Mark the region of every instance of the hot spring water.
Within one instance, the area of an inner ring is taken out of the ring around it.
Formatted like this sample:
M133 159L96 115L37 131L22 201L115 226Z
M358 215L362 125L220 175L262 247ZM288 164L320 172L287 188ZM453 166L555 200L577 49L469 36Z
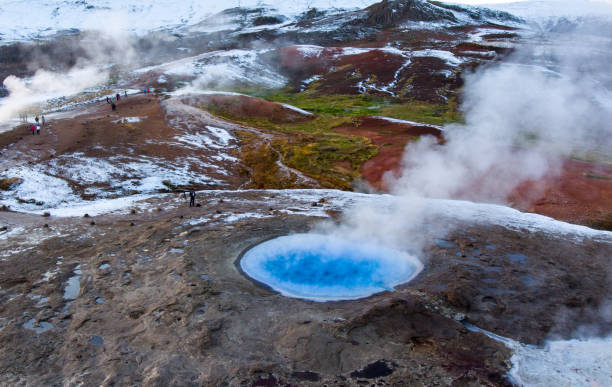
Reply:
M424 267L417 258L403 252L369 243L358 243L329 236L309 234L298 234L276 238L255 246L244 254L240 262L241 268L247 275L279 292L284 296L319 301L330 301L363 298L384 290L393 290L394 286L411 281Z

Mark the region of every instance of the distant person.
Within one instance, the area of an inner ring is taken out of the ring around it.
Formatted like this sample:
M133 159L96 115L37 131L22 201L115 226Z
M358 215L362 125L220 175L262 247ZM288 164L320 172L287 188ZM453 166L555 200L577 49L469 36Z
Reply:
M115 111L116 109L116 104L114 103L111 104L112 111Z
M128 98L127 97L128 95L126 90L124 90L124 97Z
M36 131L39 136L40 134L40 129L41 127L38 123L36 126Z
M33 123L30 128L31 130L33 136L35 133L36 127Z
M117 101L119 101L121 97L120 93L117 93L116 96Z
M45 124L45 119L44 115L41 116L41 121L43 127Z
M194 190L192 190L189 192L190 200L190 207L195 207L195 200L196 194Z
M110 97L107 96L106 98L107 104L111 104L111 102Z
M38 125L39 121L39 116L36 116L35 119L35 121Z

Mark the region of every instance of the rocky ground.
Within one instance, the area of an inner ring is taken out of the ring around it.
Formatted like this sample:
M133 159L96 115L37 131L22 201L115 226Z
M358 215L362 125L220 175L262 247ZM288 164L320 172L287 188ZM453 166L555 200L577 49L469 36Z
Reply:
M58 385L62 384L221 385L301 385L406 384L507 385L510 350L483 334L466 330L463 321L530 343L536 343L553 333L568 337L578 326L589 324L607 334L611 326L598 325L595 316L598 306L610 301L607 276L609 241L564 239L542 232L531 233L502 226L464 224L424 249L425 270L410 284L362 300L321 303L285 298L242 275L236 264L243 250L274 236L309 231L328 216L347 206L333 191L215 191L198 196L202 207L189 208L183 198L172 195L148 200L119 213L86 218L53 218L8 212L0 213L1 221L10 228L0 236L3 253L0 265L0 327L2 383Z

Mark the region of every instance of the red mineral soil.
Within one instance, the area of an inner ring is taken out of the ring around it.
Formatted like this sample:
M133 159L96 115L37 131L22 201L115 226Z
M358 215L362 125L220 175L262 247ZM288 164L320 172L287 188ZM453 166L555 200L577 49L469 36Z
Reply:
M366 182L378 190L387 191L389 187L386 184L383 175L388 172L397 171L400 166L405 147L407 143L416 139L421 136L430 135L436 137L440 143L444 142L441 130L431 126L421 126L395 122L376 117L357 117L351 125L346 125L335 128L335 130L343 134L359 136L365 137L371 140L373 144L379 147L378 155L364 163L361 169L361 173Z
M240 95L213 94L213 95L198 96L201 105L209 108L214 112L224 113L238 119L247 119L258 118L267 119L275 123L291 123L308 121L314 119L314 115L309 115L290 108L279 103L267 101L263 99Z
M538 181L528 181L516 188L508 197L508 204L522 211L533 212L568 222L601 228L609 227L612 222L612 166L577 160L566 160L563 164L559 175L547 177ZM366 137L379 147L378 155L364 163L361 169L361 173L365 181L377 190L388 191L389 187L383 176L387 173L396 173L399 169L406 144L419 136L428 135L436 136L439 142L443 141L442 132L433 127L397 123L374 117L360 117L351 125L346 125L336 128L339 133Z
M509 201L514 207L523 210L537 213L561 220L596 227L609 227L612 223L612 165L608 165L576 160L564 160L560 175L548 177L539 181L531 181L523 183L510 194Z

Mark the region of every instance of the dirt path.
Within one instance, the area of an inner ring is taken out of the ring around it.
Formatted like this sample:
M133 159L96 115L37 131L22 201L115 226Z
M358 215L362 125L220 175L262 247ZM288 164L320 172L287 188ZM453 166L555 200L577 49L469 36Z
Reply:
M168 111L180 111L190 116L192 120L196 119L200 124L220 127L233 132L238 131L243 131L251 133L260 138L262 142L270 147L275 153L277 157L277 165L282 175L286 177L295 176L297 184L315 188L320 186L317 181L305 175L300 171L289 167L282 163L282 155L270 145L275 135L255 128L231 122L215 116L208 112L199 108L192 106L193 104L197 104L197 95L192 97L172 98L163 102Z

